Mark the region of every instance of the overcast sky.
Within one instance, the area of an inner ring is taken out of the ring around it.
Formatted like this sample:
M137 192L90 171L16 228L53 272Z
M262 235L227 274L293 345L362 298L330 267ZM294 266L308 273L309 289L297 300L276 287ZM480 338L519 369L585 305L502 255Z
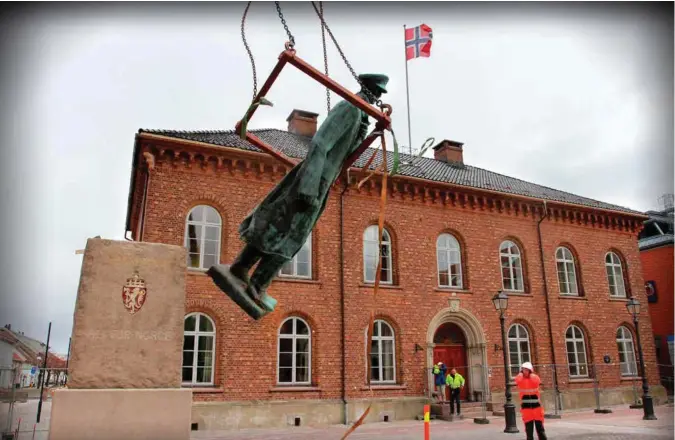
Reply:
M194 129L232 129L250 103L252 88L251 67L240 36L240 22L245 4L61 4L5 10L0 23L2 112L2 245L7 259L3 267L0 322L45 341L49 321L53 321L52 338L55 351L67 352L82 256L74 254L92 236L123 240L134 136L139 128ZM401 143L407 145L407 132L403 27L425 23L434 29L432 55L409 62L413 146L417 148L429 137L465 142L465 163L576 194L640 210L658 208L657 197L673 190L673 4L561 4L325 3L326 19L356 72L385 73L391 78L384 100L394 106L393 124ZM259 110L250 127L286 128L285 120L293 107L325 114L325 89L289 66L268 96L276 106ZM261 85L287 41L273 3L253 3L246 28ZM298 55L323 70L320 23L309 3L282 3L288 25L295 37ZM354 91L358 87L329 39L330 76Z

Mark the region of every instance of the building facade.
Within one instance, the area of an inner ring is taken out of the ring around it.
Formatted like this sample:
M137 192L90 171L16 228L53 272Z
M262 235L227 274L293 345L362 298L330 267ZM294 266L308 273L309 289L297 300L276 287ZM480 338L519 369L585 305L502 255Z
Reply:
M633 383L637 378L633 322L624 305L631 295L647 304L637 238L646 215L464 165L462 144L445 140L435 147L435 159L402 156L401 175L389 179L382 253L382 284L376 297L373 291L377 254L377 225L381 179L375 176L358 189L356 184L364 175L360 170L374 150L366 151L348 175L337 180L324 213L304 247L281 271L269 291L279 302L274 312L255 322L218 289L204 272L212 263L230 263L242 247L237 226L290 169L228 132L139 131L136 137L127 216L127 239L187 246L188 258L183 382L194 389L193 421L202 429L216 429L353 422L372 403L368 421L410 418L421 413L422 403L429 400L430 367L439 360L458 367L467 379L464 400L486 399L498 406L504 397L503 349L507 350L515 373L518 363L528 360L536 364L546 393L559 389L561 407L594 406L593 384L596 379L607 392L606 404L633 401ZM317 124L317 114L295 111L289 117L289 130L257 130L255 134L293 158L304 158ZM506 317L507 347L502 347L499 315L492 304L493 295L503 290L510 296ZM653 340L642 338L650 383L658 383ZM376 320L372 348L367 350L366 331L372 312ZM652 334L650 316L641 316L640 333ZM372 370L367 372L367 355L372 358ZM377 152L374 167L383 159ZM657 402L663 392L655 387ZM552 394L545 405L552 408Z
M671 200L670 206L660 211L648 211L649 219L645 221L645 225L639 236L639 243L640 255L648 296L649 313L652 321L654 342L656 350L657 361L662 383L671 396L673 392L673 361L675 352L673 348L674 308L675 291L673 281L673 264L674 260L673 245L673 209Z

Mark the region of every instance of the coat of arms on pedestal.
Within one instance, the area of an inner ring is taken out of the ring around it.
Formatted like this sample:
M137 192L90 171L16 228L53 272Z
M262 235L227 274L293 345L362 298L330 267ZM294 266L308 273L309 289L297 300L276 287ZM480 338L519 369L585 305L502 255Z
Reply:
M141 309L146 299L147 291L145 282L136 271L133 276L128 279L123 289L122 297L125 308L133 315Z

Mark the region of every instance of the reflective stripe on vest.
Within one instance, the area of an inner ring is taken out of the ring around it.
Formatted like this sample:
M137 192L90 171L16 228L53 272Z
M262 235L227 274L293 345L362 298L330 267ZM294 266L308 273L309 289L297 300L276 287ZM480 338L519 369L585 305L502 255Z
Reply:
M539 397L536 395L529 394L531 395L524 395L521 399L521 408L524 409L531 409L538 408L542 405L540 405Z

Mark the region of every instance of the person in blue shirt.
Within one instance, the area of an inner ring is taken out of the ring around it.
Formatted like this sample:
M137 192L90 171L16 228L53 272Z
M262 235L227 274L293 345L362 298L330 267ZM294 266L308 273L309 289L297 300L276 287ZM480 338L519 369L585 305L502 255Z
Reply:
M433 373L435 382L435 386L438 392L438 399L440 403L446 400L445 390L446 386L446 379L447 368L443 362L438 362L433 368Z

